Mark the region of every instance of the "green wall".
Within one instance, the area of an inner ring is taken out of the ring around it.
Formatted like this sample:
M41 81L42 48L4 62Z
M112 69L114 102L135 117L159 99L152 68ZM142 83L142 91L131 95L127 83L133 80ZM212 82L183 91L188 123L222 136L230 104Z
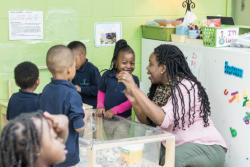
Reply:
M243 11L241 7L242 0L231 0L233 1L232 4L232 14L234 18L236 24L250 26L250 18L249 20L250 12L250 0L244 0L245 4L245 8Z
M110 63L111 58L113 51L113 47L106 47L96 48L94 45L94 24L97 22L108 22L117 21L122 23L123 38L125 38L136 52L136 67L135 74L140 76L140 61L149 61L141 59L141 33L140 26L149 20L159 18L165 18L169 19L183 16L185 11L181 6L182 0L9 0L1 2L0 9L0 100L7 99L7 86L8 80L13 78L13 69L19 62L27 60L34 62L39 66L45 66L45 55L48 48L55 44L66 44L72 40L80 40L86 43L88 51L88 58L101 69L108 68ZM42 10L44 13L44 39L35 41L8 41L8 10ZM192 0L196 3L195 14L201 19L208 15L226 15L227 11L227 5L226 0ZM49 80L50 76L47 70L41 70L41 84L37 91L40 92L42 88Z

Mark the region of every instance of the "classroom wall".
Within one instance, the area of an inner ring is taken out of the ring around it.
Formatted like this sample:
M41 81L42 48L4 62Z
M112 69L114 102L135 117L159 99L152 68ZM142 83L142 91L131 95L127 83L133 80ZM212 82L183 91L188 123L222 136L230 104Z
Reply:
M55 44L66 44L72 40L82 40L87 46L87 56L91 62L97 65L100 70L110 67L109 66L114 47L104 47L96 48L94 45L94 24L97 22L108 22L117 21L122 23L122 35L134 49L136 54L136 67L135 74L140 76L141 61L148 61L141 59L141 31L140 26L149 20L159 18L165 18L169 19L183 17L185 10L181 7L182 0L76 0L72 1L66 0L27 0L23 1L17 0L10 0L0 4L0 91L0 100L8 99L8 80L13 79L13 70L16 65L22 61L27 60L34 62L39 66L45 66L45 55L48 48ZM8 10L38 10L44 12L44 40L20 41L9 41L8 36ZM193 0L196 4L194 11L201 20L207 15L227 15L227 0ZM41 69L41 85L38 89L38 93L49 80L50 76L46 69ZM15 91L18 88L14 87Z
M250 0L233 0L232 5L232 11L233 17L235 21L235 23L241 25L245 25L250 26L250 18L249 20L250 12Z

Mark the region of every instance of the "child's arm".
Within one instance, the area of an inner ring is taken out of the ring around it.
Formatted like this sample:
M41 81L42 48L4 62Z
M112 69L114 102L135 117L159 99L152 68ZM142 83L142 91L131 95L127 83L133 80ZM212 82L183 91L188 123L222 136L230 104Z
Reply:
M43 114L45 118L51 121L52 122L52 126L55 131L59 137L63 139L65 141L67 140L68 134L68 126L69 122L67 117L64 115L53 115L47 112L44 112Z
M82 106L82 101L80 95L76 92L74 93L72 93L69 97L70 109L68 115L69 121L72 122L73 126L73 127L78 133L82 133L84 129L84 124L83 120L85 115Z
M99 89L97 96L97 108L106 108L104 107L105 97L105 92L104 92L100 90Z
M98 92L97 99L97 108L96 115L100 117L102 117L104 112L105 112L104 102L105 100L105 93L99 90Z
M113 108L110 109L112 113L113 114L115 115L120 114L132 108L132 105L130 101L128 100L118 105L113 107ZM139 87L139 81L138 77L134 76L133 77L133 78L137 86Z
M114 115L120 114L132 108L132 105L130 101L128 100L110 109Z
M98 90L98 85L100 81L100 79L101 77L99 72L97 68L95 68L91 75L91 79L90 84L89 86L81 86L80 93L84 95L90 96L94 96L96 97Z
M81 136L83 136L84 132L85 127L84 129L84 127L75 129L79 134Z
M105 100L106 84L106 73L104 73L100 80L97 97L97 108L96 106L97 110L96 115L100 117L102 117L105 112Z

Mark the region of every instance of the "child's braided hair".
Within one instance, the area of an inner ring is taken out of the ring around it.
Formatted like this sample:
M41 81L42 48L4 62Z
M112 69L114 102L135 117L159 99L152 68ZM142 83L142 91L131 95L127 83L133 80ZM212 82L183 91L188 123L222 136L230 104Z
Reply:
M39 154L41 146L41 137L42 129L38 130L34 123L34 118L37 118L42 120L43 116L41 111L34 113L23 114L19 116L15 119L10 121L4 128L1 134L0 141L0 166L3 167L34 167L35 165L36 160Z

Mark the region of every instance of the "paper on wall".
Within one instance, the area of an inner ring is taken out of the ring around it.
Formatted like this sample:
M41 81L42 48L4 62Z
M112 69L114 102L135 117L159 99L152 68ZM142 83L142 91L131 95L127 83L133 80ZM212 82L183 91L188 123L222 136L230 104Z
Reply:
M95 45L96 47L107 46L111 46L115 45L116 41L117 41L122 38L121 22L111 22L109 23L96 23L95 26Z
M41 11L10 11L8 12L9 16L9 40L32 40L43 39L43 12Z

